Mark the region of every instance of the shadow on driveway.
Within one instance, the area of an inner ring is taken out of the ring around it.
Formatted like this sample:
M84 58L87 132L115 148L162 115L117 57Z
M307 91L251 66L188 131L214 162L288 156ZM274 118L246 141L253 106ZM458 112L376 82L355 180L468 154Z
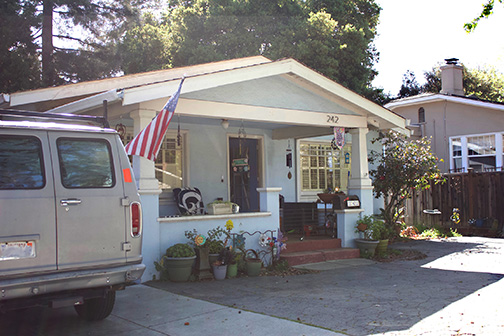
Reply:
M394 334L433 334L445 334L475 330L504 334L504 328L498 317L491 319L493 301L498 316L499 307L496 296L503 296L503 290L499 294L489 290L478 292L488 285L498 282L504 273L504 240L473 237L464 237L445 240L417 241L393 244L391 248L419 250L427 255L426 260L398 261L387 263L376 263L365 266L353 266L304 275L281 277L262 277L227 279L223 281L208 281L181 283L161 282L150 282L148 285L178 294L242 309L305 323L352 335L366 335L390 332ZM475 295L469 306L461 303ZM479 311L487 311L486 315L477 317ZM436 316L436 321L431 320L431 316ZM462 320L458 316L466 316Z

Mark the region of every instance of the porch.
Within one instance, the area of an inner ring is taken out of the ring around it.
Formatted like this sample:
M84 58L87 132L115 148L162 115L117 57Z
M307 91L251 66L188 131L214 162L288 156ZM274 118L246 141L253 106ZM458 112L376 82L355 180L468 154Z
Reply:
M279 193L289 202L315 202L316 194L327 188L338 188L360 199L362 209L347 209L337 212L337 235L343 248L353 246L354 225L360 213L372 214L378 206L373 198L367 158L370 141L380 130L394 128L405 129L405 119L371 102L292 59L273 61L257 56L106 79L14 94L10 101L11 107L66 113L103 115L104 107L111 125L116 129L126 143L148 125L165 104L168 96L177 90L181 76L185 78L178 104L156 162L137 156L132 156L132 164L143 208L143 258L147 268L142 281L151 280L157 273L153 265L171 244L187 241L183 232L195 229L203 234L217 226L223 227L229 218L236 224L235 232L278 231L280 227ZM173 199L173 189L195 186L201 191L205 205L217 199L237 203L240 207L239 214L217 215L181 216ZM336 128L347 144L341 147L331 144ZM254 239L248 239L251 249L255 244Z

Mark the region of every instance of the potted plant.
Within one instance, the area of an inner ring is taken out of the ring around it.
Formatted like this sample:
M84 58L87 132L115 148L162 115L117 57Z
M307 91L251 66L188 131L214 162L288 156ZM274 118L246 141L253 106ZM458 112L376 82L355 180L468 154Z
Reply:
M207 204L207 208L208 214L213 215L225 214L229 214L233 213L233 209L237 209L235 203L228 201L217 200Z
M220 252L216 261L212 264L213 272L214 276L216 280L222 280L226 277L228 268L234 260L234 254L230 245L226 247L222 248Z
M372 233L371 232L372 239L380 241L379 242L376 248L376 253L382 253L386 252L391 234L390 229L388 228L383 220L377 218L373 218L370 229Z
M188 281L192 272L193 263L196 258L196 254L193 248L189 244L183 243L178 243L168 248L165 254L161 259L159 263L155 263L156 269L162 273L161 278L176 282Z
M250 276L258 276L260 273L262 265L262 262L258 255L256 251L252 249L249 249L245 251L244 258L245 256L247 275Z
M227 272L227 277L229 278L233 278L237 276L238 272L238 264L240 260L242 257L240 253L236 253L235 249L233 247L230 251L231 255L231 258L228 265Z
M362 216L356 221L356 232L360 234L364 238L359 238L355 239L355 242L360 251L361 257L368 258L374 255L377 246L379 242L379 240L374 239L372 235L373 224L374 220L373 216L369 215Z

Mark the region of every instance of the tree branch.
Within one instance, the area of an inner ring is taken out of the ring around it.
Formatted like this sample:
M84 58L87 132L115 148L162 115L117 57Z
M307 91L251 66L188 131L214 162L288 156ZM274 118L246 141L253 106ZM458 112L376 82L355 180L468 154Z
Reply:
M84 40L77 38L66 35L53 35L53 37L55 37L59 38L72 40L77 41L82 44L87 44Z

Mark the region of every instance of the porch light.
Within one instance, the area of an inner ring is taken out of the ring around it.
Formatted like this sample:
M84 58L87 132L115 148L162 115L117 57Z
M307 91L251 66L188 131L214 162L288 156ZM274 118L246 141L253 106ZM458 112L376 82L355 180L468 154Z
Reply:
M221 125L224 129L228 129L229 125L229 121L226 119L222 119L221 124Z

